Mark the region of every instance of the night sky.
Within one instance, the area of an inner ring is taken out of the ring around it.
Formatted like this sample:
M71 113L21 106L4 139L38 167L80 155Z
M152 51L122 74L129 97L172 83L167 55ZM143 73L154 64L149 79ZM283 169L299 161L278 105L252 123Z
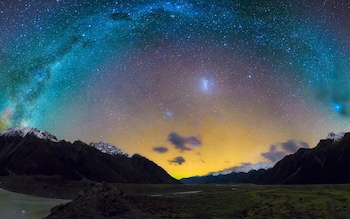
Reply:
M350 132L350 3L346 1L298 1L290 0L276 1L246 0L218 1L206 0L200 1L184 0L174 1L42 0L0 0L0 130L15 127L35 127L70 141L81 140L88 143L102 141L111 143L130 154L138 153L154 161L176 178L199 175L232 167L263 162L274 162L302 147L313 147L330 132Z

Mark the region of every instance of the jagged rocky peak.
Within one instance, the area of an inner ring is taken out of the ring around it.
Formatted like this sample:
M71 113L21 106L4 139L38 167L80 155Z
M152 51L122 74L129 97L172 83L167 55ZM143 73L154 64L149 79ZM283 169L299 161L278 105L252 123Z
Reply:
M4 131L0 132L0 136L9 137L14 137L19 136L24 138L25 137L28 135L33 135L41 139L48 140L54 142L58 142L57 137L53 135L46 131L41 131L36 128L28 127L24 127L20 128L16 127L17 128L11 128Z
M327 136L326 140L327 139L335 141L339 141L344 137L345 133L346 132L337 133L337 134L333 132L330 132Z
M103 142L98 142L100 143L90 143L89 146L93 147L104 153L112 155L122 155L130 158L132 156L127 153L123 151L115 146L111 144Z

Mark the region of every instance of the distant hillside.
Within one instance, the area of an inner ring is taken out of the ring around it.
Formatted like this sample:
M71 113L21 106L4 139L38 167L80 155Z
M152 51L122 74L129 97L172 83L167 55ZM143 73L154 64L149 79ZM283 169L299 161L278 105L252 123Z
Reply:
M193 177L180 180L184 183L245 183L268 184L321 184L350 183L350 133L342 133L338 134L330 133L326 139L321 140L315 148L311 149L300 148L297 152L291 155L288 155L281 160L272 168L267 170L251 171L247 173L232 173L225 175L219 175L217 176L209 175L201 177Z
M211 184L232 183L256 183L256 182L261 176L263 174L267 171L262 169L260 170L253 170L247 173L241 172L237 173L233 172L229 174L221 175L215 175L215 176L210 174L205 176L198 176L187 178L180 179L182 180L180 181L186 184Z
M0 132L0 175L7 175L11 174L20 175L49 175L47 176L60 175L69 180L75 180L88 179L94 181L100 181L120 183L167 183L174 184L180 182L169 175L165 170L146 158L140 155L136 155L130 156L118 149L114 149L101 146L101 143L90 146L80 141L72 143L65 141L58 141L56 137L46 132L43 132L36 129L28 128L21 129L18 128ZM105 152L106 148L110 151ZM104 149L104 153L100 151Z

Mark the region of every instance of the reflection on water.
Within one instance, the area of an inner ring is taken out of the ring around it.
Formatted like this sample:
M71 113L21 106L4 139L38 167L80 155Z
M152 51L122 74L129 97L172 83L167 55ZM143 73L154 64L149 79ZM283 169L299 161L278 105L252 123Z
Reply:
M0 219L10 219L14 218L27 219L36 219L45 217L49 215L51 208L59 204L66 203L70 201L70 200L43 198L34 196L15 193L0 189Z

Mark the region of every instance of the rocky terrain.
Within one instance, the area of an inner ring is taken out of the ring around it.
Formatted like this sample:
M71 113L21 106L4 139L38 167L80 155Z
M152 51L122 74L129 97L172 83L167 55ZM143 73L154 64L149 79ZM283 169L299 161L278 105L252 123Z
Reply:
M157 218L152 216L149 212L144 212L142 211L130 201L128 199L122 191L108 186L104 183L100 183L96 184L92 184L87 188L79 192L77 197L70 202L66 204L59 205L51 209L51 214L44 219L62 219L60 218L70 219L85 218L83 219L124 218Z

